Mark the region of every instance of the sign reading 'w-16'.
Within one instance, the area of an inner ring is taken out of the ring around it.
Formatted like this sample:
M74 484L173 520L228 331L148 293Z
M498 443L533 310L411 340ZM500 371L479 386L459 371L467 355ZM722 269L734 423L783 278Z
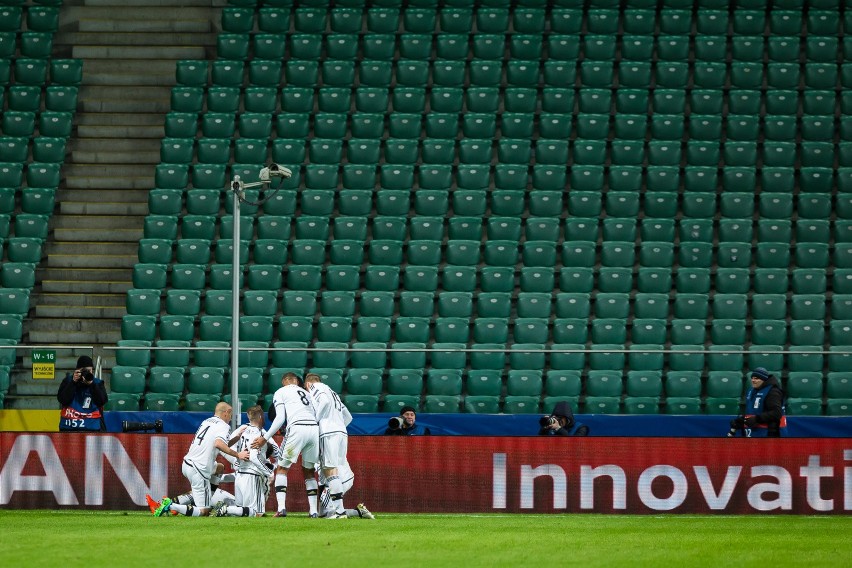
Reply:
M55 379L56 352L52 350L37 349L32 351L32 366L33 371L32 376L33 379Z

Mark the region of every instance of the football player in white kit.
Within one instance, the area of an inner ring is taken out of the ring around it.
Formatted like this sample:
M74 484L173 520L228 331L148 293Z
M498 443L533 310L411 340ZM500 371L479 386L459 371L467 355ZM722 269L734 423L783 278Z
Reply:
M320 489L320 517L328 517L333 514L337 514L337 509L333 509L331 497L326 477L324 476L322 468L319 469L319 479L320 487L325 489ZM344 462L336 468L338 477L342 487L342 491L344 495L351 489L354 484L354 474L347 460L344 458ZM375 517L367 508L363 503L359 503L355 509L344 509L346 517L357 517L367 519L375 519Z
M162 516L171 511L188 516L209 516L212 509L210 479L216 470L216 458L219 452L241 460L249 459L249 450L237 452L228 446L232 408L229 404L220 401L215 408L214 416L204 420L198 429L187 453L183 458L182 473L191 483L193 505L183 505L175 503L168 497L164 498L154 512L154 516Z
M276 493L277 507L276 517L286 517L287 472L301 455L309 508L309 516L318 517L317 504L318 483L314 476L314 469L319 460L319 430L310 394L299 386L300 379L295 373L289 372L283 375L281 388L277 390L273 396L273 403L276 415L269 431L252 441L251 448L260 449L281 427L286 425L285 441L279 452L274 484Z
M338 472L338 467L346 463L346 458L348 447L348 436L346 428L352 420L352 416L339 397L329 386L322 383L320 376L314 373L310 373L305 376L305 385L312 397L320 432L320 462L323 476L329 491L331 511L327 514L325 518L336 519L343 519L347 518L342 502L344 492Z
M223 503L216 508L216 516L253 516L262 517L265 512L265 507L269 492L269 483L272 472L272 465L267 462L267 456L270 451L276 454L279 449L277 443L270 438L268 444L259 449L250 449L250 458L245 461L238 461L235 465L235 503ZM264 421L264 413L260 406L256 405L245 410L250 423L240 426L233 434L232 438L239 437L234 445L238 451L249 448L252 441L266 433L263 429Z
M224 474L225 467L222 463L217 461L215 464L215 471L210 479L211 491L212 489L211 501L215 509L216 504L223 503L227 505L231 505L235 504L235 496L221 487L221 484L228 483L233 483L236 476L232 473ZM194 505L191 491L170 498L174 504L190 505ZM148 494L145 495L150 510L153 514L160 503L155 500ZM228 462L232 460L236 463L237 459L227 455ZM177 515L177 512L171 511L171 515Z

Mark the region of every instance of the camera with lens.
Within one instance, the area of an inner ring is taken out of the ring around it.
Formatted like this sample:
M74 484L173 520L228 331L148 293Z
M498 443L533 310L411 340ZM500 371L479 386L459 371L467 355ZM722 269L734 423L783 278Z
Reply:
M539 422L540 426L544 428L559 424L558 420L555 416L549 415L551 416L544 416L540 418Z
M404 418L397 416L393 416L395 417L390 418L388 422L388 427L392 430L397 430L402 429L405 423Z
M94 376L92 372L87 370L88 369L82 369L80 372L80 377L86 382L91 382L94 380Z
M163 420L157 420L153 422L122 421L122 432L126 433L129 432L142 432L150 430L153 430L158 433L163 433Z

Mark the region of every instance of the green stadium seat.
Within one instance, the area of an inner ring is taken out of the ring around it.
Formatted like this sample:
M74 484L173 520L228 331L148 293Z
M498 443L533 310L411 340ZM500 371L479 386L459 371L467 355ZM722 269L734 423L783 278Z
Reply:
M852 398L852 376L847 372L829 372L826 378L825 389L825 393L829 400L834 399L847 399Z
M225 378L223 369L214 367L194 367L188 370L187 381L187 388L189 393L194 394L212 394L221 395L224 389Z
M621 397L599 396L586 396L584 404L584 413L591 414L619 414L621 406Z
M171 412L180 410L180 395L173 393L157 393L151 392L145 394L143 408L148 411Z
M821 398L812 398L788 397L785 404L787 412L792 416L814 416L823 414L823 404Z
M422 410L425 413L454 413L459 412L461 400L459 396L455 395L427 395L424 399Z

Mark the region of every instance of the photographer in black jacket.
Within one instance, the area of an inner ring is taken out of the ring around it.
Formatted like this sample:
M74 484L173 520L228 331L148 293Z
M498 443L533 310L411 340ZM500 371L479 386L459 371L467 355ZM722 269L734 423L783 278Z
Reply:
M409 436L431 435L430 429L421 425L416 424L416 411L414 407L410 406L405 406L401 408L399 416L393 417L389 420L388 426L383 435Z
M59 431L106 431L102 408L108 400L104 382L100 379L94 376L93 361L89 356L80 356L77 361L74 372L66 375L59 388L57 398L61 406L61 410L59 426Z
M588 426L575 421L569 401L560 401L555 406L551 415L544 416L539 420L540 428L538 435L559 436L588 436L589 432Z

